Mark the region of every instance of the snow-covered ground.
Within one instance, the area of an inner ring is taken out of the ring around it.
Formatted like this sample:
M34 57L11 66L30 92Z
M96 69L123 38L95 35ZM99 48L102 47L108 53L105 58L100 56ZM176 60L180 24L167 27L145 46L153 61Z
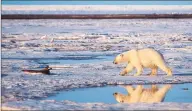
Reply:
M154 14L152 13L163 14L184 13L191 14L192 12L192 6L190 5L2 5L2 14Z
M20 108L24 110L56 110L54 109L61 110L191 110L192 106L192 104L186 103L173 103L169 102L165 103L158 103L152 104L142 103L124 104L119 104L121 103L115 104L95 103L77 103L69 101L58 102L53 100L45 100L41 101L29 100L24 102L17 101L19 102L10 102L9 104L5 104L4 108L5 107L10 107L11 105L14 109L18 109Z
M93 103L76 103L72 101L65 101L61 102L52 100L37 100L39 99L56 93L61 90L67 90L73 88L79 88L96 87L109 85L126 84L149 84L154 83L167 84L178 83L192 83L192 42L192 35L191 31L192 27L192 19L163 19L149 20L145 19L131 20L111 19L113 20L2 20L2 97L3 107L7 107L23 109L106 109L110 110L115 109L181 109L192 109L192 103L160 103L146 104L142 103L134 104L115 104ZM159 70L159 75L156 77L145 76L150 70L145 70L143 75L139 77L127 76L120 76L119 74L125 65L126 64L116 65L112 64L113 58L120 53L135 48L145 48L147 47L151 47L161 52L164 56L167 63L172 69L175 75L171 77L165 76L164 72ZM48 64L52 67L70 67L68 68L58 68L51 71L51 75L27 75L20 71L23 69L39 67L44 64ZM56 63L59 61L64 61L61 63Z

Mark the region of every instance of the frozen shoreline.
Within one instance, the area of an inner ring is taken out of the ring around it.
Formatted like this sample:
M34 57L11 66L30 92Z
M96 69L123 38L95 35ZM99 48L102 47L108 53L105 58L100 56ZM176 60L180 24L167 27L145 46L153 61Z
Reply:
M190 103L174 103L170 102L164 103L156 103L150 104L144 103L126 104L113 104L95 103L77 103L70 101L66 101L60 102L52 100L41 101L29 100L28 101L22 102L12 102L4 104L3 104L2 108L7 107L11 108L15 108L25 110L56 110L54 109L61 110L158 110L189 110L192 108L192 104Z

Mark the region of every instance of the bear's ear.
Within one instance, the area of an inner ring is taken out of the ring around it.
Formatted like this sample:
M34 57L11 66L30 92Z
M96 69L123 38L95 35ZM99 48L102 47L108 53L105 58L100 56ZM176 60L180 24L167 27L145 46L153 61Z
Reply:
M120 56L123 57L125 55L121 54Z

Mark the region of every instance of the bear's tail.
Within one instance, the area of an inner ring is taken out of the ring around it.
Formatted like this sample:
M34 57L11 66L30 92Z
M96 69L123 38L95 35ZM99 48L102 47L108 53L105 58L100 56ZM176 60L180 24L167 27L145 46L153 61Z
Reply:
M167 72L168 76L172 76L172 69L168 67L167 68Z

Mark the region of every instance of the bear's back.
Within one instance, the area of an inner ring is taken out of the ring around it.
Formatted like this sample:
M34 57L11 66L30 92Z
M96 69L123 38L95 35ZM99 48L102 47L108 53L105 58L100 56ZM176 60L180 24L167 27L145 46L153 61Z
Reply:
M148 60L155 61L161 59L165 60L164 59L164 58L162 54L157 51L153 49L147 48L148 49L144 49L138 50L138 53L141 60L145 60L150 61Z

